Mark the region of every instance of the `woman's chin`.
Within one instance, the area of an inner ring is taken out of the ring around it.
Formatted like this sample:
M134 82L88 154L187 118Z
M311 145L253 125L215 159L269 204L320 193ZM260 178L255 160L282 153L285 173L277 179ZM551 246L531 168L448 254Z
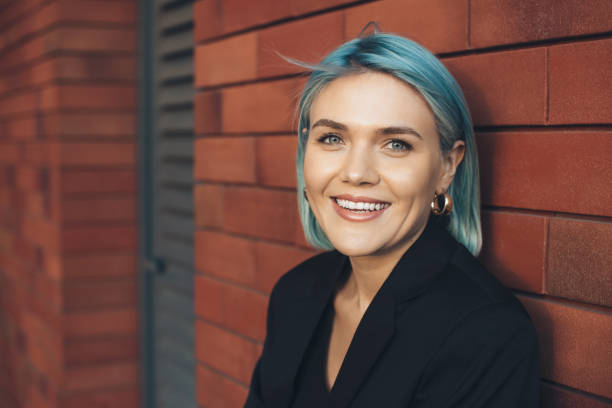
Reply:
M353 257L369 256L378 254L382 249L380 245L371 241L361 242L354 240L340 239L342 240L333 240L332 243L335 249L346 256Z

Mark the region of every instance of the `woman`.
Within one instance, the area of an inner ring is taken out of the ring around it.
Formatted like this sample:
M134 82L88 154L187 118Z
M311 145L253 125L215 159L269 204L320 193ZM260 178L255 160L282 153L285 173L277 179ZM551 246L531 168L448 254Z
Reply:
M539 407L539 387L537 338L529 317L517 299L475 260L481 245L477 159L471 122L462 93L451 75L433 55L410 40L390 34L376 33L344 43L316 66L306 66L313 71L300 99L299 136L297 163L299 208L306 237L316 247L331 250L309 259L282 276L271 292L264 349L253 373L246 407Z

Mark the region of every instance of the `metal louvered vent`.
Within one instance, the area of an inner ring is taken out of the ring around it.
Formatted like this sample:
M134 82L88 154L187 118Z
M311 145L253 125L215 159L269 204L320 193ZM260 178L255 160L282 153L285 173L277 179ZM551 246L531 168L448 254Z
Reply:
M147 56L150 72L149 133L142 142L150 144L148 151L150 199L140 205L149 207L149 228L142 228L143 233L150 235L141 241L151 248L142 263L148 280L149 301L142 313L148 316L149 331L143 340L148 351L142 355L150 361L142 367L149 370L145 383L143 406L147 408L196 408L195 385L194 332L195 320L193 299L194 261L193 156L193 4L193 0L149 0L147 12L149 17L149 52Z

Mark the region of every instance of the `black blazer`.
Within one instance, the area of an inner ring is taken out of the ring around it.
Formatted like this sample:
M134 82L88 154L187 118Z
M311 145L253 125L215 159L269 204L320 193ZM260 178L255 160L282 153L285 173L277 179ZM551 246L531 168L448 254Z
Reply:
M347 352L334 386L331 406L335 408L410 407L418 408L457 407L511 407L530 408L539 406L539 377L536 333L527 313L515 297L481 266L479 262L442 227L431 220L422 234L400 260L375 296L362 318ZM290 408L294 394L296 374L314 331L348 258L335 250L315 256L292 269L280 278L273 289L269 300L266 338L261 356L255 367L245 408Z

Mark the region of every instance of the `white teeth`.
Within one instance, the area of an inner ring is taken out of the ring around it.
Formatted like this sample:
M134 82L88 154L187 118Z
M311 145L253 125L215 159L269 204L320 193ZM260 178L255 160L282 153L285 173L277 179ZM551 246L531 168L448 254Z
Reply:
M376 211L387 208L391 204L381 203L373 203L357 202L353 202L348 200L336 199L337 204L341 207L353 210L360 211Z

